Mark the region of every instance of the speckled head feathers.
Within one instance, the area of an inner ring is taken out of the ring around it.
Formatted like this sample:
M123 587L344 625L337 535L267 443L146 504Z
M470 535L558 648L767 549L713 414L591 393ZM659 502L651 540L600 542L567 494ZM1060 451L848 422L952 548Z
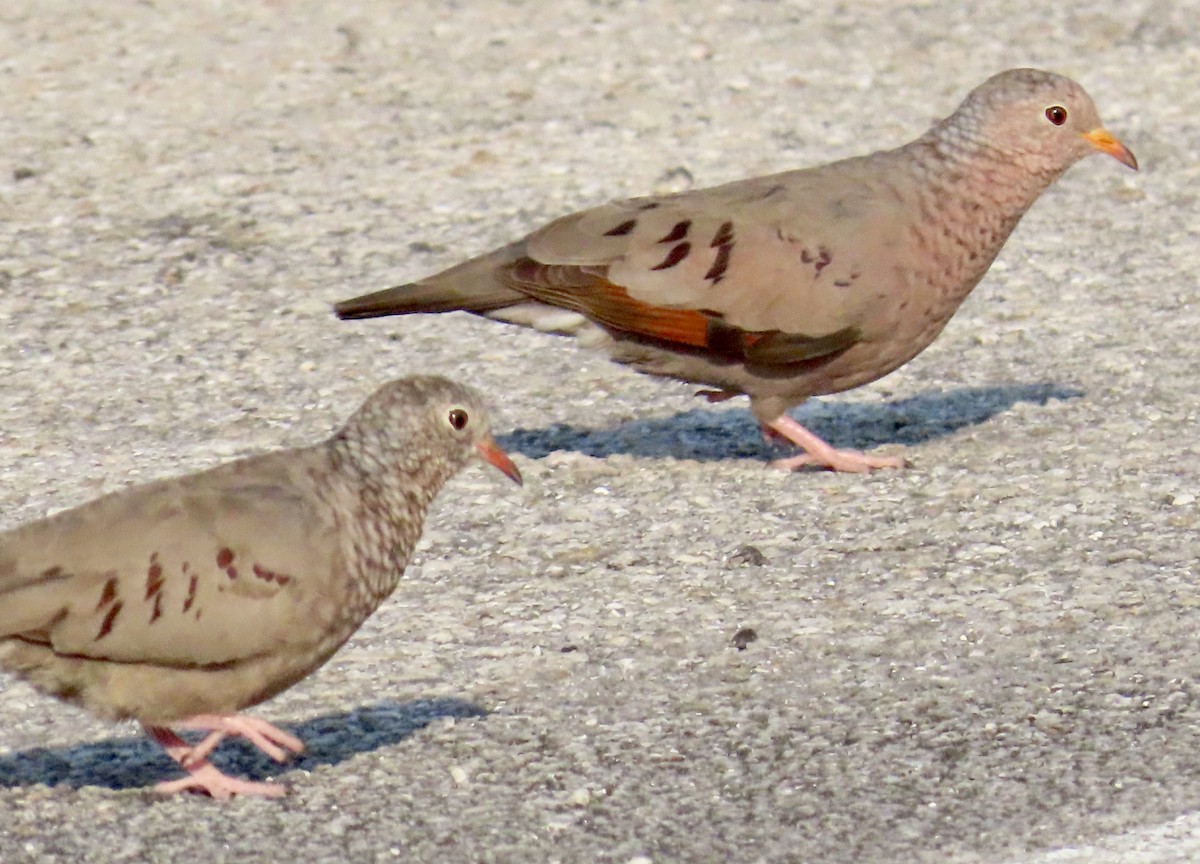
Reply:
M395 380L381 387L366 400L335 439L349 443L351 456L365 468L378 471L394 465L408 472L430 472L442 478L447 477L480 452L481 445L491 447L490 420L480 396L470 388L439 376L422 375Z
M954 113L931 132L954 150L996 153L1033 174L1044 177L1056 176L1081 158L1100 149L1136 169L1132 153L1104 130L1093 100L1078 83L1062 75L1037 69L1021 68L1005 71L993 76L973 90Z

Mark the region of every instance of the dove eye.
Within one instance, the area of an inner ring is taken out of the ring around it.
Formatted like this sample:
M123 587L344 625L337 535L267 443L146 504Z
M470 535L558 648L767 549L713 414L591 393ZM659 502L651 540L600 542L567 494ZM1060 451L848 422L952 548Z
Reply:
M466 427L469 421L469 417L466 411L461 408L454 408L449 411L448 420L453 429L460 431Z
M1045 109L1045 115L1050 122L1056 126L1060 126L1064 124L1067 118L1067 112L1065 108L1059 105L1055 105Z

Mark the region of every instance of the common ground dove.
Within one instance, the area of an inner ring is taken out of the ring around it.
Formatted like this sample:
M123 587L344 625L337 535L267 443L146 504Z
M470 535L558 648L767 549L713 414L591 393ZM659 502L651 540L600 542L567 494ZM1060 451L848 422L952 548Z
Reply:
M236 714L295 684L326 662L395 588L418 540L426 512L438 490L476 454L520 483L520 472L490 436L487 416L475 392L440 377L411 377L380 387L333 438L314 446L251 457L193 475L138 486L0 534L0 665L41 689L112 719L136 719L189 774L157 786L163 792L192 789L218 797L283 794L283 786L228 777L206 757L224 736L243 736L278 761L304 748L299 739L260 720ZM170 728L205 729L209 734L193 747Z
M700 393L715 401L745 393L766 435L792 441L806 452L774 464L788 469L810 464L848 472L900 466L901 460L836 450L785 413L810 396L843 391L878 379L910 360L931 343L986 271L1025 211L1052 182L1078 159L1099 149L1136 170L1134 154L1102 127L1093 102L1078 83L1054 73L1018 68L996 75L971 92L955 112L903 147L811 168L677 194L626 200L562 217L516 242L426 279L344 301L334 308L341 319L458 310L604 343L613 358L648 373L711 386Z

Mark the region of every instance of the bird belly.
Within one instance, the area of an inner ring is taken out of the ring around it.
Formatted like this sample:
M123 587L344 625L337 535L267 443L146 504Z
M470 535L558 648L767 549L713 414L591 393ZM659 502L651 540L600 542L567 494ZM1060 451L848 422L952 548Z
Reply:
M48 646L8 638L0 643L0 665L44 694L84 707L99 717L112 720L134 719L154 725L165 725L199 714L234 713L271 698L304 678L330 658L339 645L320 651L267 656L215 667L175 667L58 655Z

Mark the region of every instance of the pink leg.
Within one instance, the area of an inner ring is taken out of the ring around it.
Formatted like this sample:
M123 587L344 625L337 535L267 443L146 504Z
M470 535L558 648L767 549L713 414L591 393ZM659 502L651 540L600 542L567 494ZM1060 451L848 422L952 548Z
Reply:
M207 731L211 732L185 756L181 762L184 767L204 760L225 736L244 737L274 760L282 762L288 758L288 750L298 754L305 750L302 741L265 721L254 717L239 715L198 715L175 724L179 728Z
M785 445L792 442L780 432L767 425L760 425L761 433L764 442L770 445Z
M785 470L794 470L807 465L828 468L837 472L865 473L874 469L903 467L906 463L902 458L871 456L858 451L836 449L786 415L764 425L764 437L774 433L792 442L806 452L797 456L775 461L771 466Z
M203 758L186 765L184 759L195 749L168 728L142 724L145 731L174 759L188 772L188 776L172 781L163 781L155 786L155 790L166 795L188 790L193 790L205 793L218 800L227 799L235 795L250 796L279 797L286 794L286 787L280 784L242 780L225 775Z

